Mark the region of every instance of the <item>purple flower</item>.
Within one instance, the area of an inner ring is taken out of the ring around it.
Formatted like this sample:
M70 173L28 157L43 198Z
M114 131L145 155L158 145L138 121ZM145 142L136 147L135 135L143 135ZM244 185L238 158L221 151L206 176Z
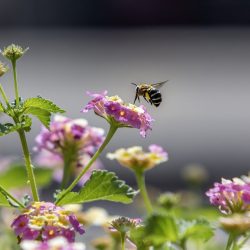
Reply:
M66 229L62 230L62 236L66 238L69 242L74 242L75 240L75 232L73 228L69 229Z
M16 235L18 235L24 232L28 227L28 223L29 219L28 219L27 215L21 215L15 219L11 225L11 226L13 229Z
M139 129L142 136L145 137L147 131L153 129L151 124L153 120L146 110L144 106L139 107L132 104L128 104L124 103L120 97L116 96L106 96L107 90L99 94L95 94L88 92L86 93L93 98L86 106L81 112L87 112L92 109L98 115L104 118L109 122L116 122L118 127L130 127Z
M52 167L56 170L55 171L54 178L60 182L62 178L64 159L71 158L71 163L74 166L73 171L76 175L94 154L102 143L104 139L104 130L99 128L90 127L85 119L76 119L74 120L58 115L53 118L54 119L50 126L50 130L48 130L43 126L41 132L36 138L36 146L35 150L39 152L35 160L38 165ZM97 162L92 168L89 172L95 168L99 168L101 164L97 160ZM82 184L86 178L81 181L81 185Z
M214 183L214 187L210 189L206 192L206 194L209 198L211 204L218 206L221 212L226 214L239 213L243 213L247 211L250 211L250 183L247 183L243 181L244 180L238 178L234 178L231 182L231 180L222 179L222 183Z
M83 227L84 226L80 224L75 215L70 215L69 218L70 223L71 223L77 233L78 232L80 234L86 233L85 232L85 231Z
M41 233L37 230L35 230L28 228L26 228L26 229L23 233L21 237L24 239L29 240L33 240L37 239L40 234Z
M74 242L76 233L83 234L85 231L72 212L68 211L49 202L35 202L25 209L22 214L15 219L11 225L16 235L21 241L26 240L32 240L45 241L45 242L58 236L62 236L70 242Z
M57 236L59 236L61 231L57 229L59 228L55 226L44 226L44 228L42 232L42 238L45 242L46 241L50 239L55 238Z

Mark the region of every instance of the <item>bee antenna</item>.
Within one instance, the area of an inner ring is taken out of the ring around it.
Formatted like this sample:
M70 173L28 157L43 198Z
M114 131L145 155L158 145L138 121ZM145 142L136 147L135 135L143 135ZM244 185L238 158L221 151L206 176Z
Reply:
M138 85L134 83L133 83L129 83L136 86Z

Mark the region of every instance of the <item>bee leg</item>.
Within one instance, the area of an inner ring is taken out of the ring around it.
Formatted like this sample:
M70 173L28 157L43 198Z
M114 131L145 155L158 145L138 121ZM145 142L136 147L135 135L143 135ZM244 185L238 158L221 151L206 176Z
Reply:
M146 97L146 94L144 92L143 97L147 102L149 102Z
M134 101L134 105L137 99L138 99L139 103L140 101L139 97L137 93L136 91L136 93Z
M134 101L134 105L137 99L138 99L139 103L140 101L140 100L138 92L138 87L136 87L136 92Z

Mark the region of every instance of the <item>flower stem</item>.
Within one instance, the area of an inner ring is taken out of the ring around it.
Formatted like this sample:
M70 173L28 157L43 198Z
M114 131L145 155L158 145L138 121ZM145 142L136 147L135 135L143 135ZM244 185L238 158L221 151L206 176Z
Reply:
M5 195L8 196L8 197L22 208L25 208L25 206L19 201L14 197L7 191L1 186L0 187L0 192Z
M140 192L143 198L146 209L148 214L152 213L153 209L152 210L152 205L147 192L145 183L145 179L144 172L139 170L135 170L136 179L138 186L140 190Z
M121 233L121 250L125 250L125 240L126 234L125 233Z
M1 84L0 85L0 92L7 106L10 107L10 105L7 97L3 88Z
M19 104L19 100L18 85L17 80L16 65L16 60L12 60L11 62L12 62L13 71L14 83L15 92L16 106L20 105Z
M233 250L233 248L232 248L234 245L236 237L235 234L231 233L230 232L228 239L226 247L226 250Z
M82 177L89 169L102 152L113 136L118 128L118 126L111 123L108 134L107 135L104 141L100 147L96 152L92 158L90 160L86 166L77 177L71 184L63 193L60 197L56 202L57 205L59 205L61 200L75 187Z
M63 177L61 184L61 189L64 189L68 183L71 176L71 170L70 172L71 167L71 163L70 162L66 160L65 162L64 160L64 164Z
M22 146L24 156L26 165L26 168L28 176L29 183L31 187L33 197L34 201L39 201L39 197L37 187L33 170L33 165L32 167L31 159L28 147L26 138L25 133L23 129L20 129L18 132Z

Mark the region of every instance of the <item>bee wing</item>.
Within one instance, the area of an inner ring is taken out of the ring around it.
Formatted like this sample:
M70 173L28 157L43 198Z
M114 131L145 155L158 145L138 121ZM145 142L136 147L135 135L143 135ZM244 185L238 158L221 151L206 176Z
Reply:
M151 86L158 89L164 85L165 83L169 81L168 79L167 81L159 82L160 83L151 84Z

